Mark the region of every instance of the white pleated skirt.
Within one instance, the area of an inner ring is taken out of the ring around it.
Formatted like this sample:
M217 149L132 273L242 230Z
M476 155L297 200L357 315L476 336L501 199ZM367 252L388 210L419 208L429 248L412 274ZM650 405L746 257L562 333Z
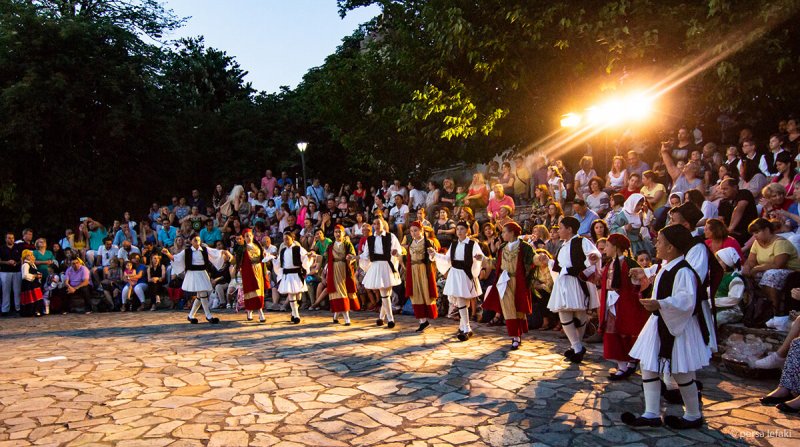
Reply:
M596 286L591 283L586 283L589 293L588 307L584 292L580 284L580 280L576 277L564 274L560 274L555 280L550 298L548 303L548 307L552 312L567 311L585 311L591 309L599 308L599 301Z
M666 366L671 373L686 373L699 370L708 365L712 354L710 349L704 341L702 335L697 318L692 316L683 333L675 337L671 361ZM660 364L658 355L660 348L660 339L658 335L658 316L652 314L643 328L629 354L632 358L639 359L642 370L660 372Z
M292 273L283 275L279 282L278 291L281 294L299 294L307 291L306 283L301 275L296 273Z
M450 268L443 291L443 294L449 297L472 298L482 295L482 290L479 282L477 278L470 280L466 273L462 270L453 268Z
M208 273L204 271L186 271L181 288L187 292L192 292L211 291L213 288Z
M388 261L376 261L370 263L369 267L365 273L362 283L366 289L380 289L391 288L398 285L402 282L398 272L393 272Z

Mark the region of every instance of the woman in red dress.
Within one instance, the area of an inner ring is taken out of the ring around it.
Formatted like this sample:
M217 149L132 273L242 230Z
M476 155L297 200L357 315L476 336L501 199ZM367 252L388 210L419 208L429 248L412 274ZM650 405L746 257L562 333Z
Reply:
M617 371L608 378L613 381L626 379L636 371L636 362L628 355L650 314L640 304L642 288L646 288L646 284L633 284L630 274L631 269L640 268L636 261L625 255L630 248L630 241L623 235L615 233L608 237L605 253L612 261L603 269L600 286L601 290L599 315L600 329L603 335L604 358L617 361Z
M248 321L253 320L253 311L259 311L259 322L266 322L263 311L265 290L269 287L269 277L265 265L263 263L265 252L261 245L254 238L252 230L250 228L243 230L244 244L237 246L235 251L236 257L236 269L241 272L245 307ZM233 277L237 276L235 271Z

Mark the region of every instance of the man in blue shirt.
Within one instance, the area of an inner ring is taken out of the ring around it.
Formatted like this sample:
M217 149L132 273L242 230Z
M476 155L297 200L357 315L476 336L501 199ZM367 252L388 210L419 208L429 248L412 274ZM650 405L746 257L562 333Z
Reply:
M589 236L591 231L591 225L594 220L599 219L598 214L588 208L584 200L576 198L573 202L574 217L581 223L578 232L579 236Z
M288 174L285 170L281 172L281 176L282 177L277 180L278 187L279 185L282 189L283 188L287 185L292 185L293 183L292 179L289 176L288 178Z
M206 221L205 226L199 233L202 242L210 247L214 247L217 241L222 241L222 234L219 228L214 227L213 220L210 219Z
M319 178L314 178L312 184L306 188L306 196L315 201L318 205L322 204L326 197L324 188L320 184Z
M172 227L169 219L164 219L162 222L162 227L158 231L158 241L164 248L168 248L173 246L177 233L176 229Z

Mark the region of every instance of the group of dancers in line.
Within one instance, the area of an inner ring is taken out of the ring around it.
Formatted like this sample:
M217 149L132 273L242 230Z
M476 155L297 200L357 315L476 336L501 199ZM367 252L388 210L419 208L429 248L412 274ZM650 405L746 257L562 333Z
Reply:
M372 233L359 257L341 225L334 228L334 242L327 248L327 287L334 324L340 314L350 326L349 310L357 305L355 264L365 271L363 286L380 294L381 306L376 326L396 327L390 299L393 287L402 283L399 264L405 254L405 290L420 324L417 331L424 331L437 316L436 270L448 276L442 293L454 300L460 317L457 339L462 342L474 337L467 309L472 299L484 295L483 308L503 315L513 351L518 349L528 328L527 317L532 311L531 280L535 264L547 263L555 280L547 307L557 315L571 346L563 355L565 360L580 364L588 350L582 342L590 310L599 308L600 328L603 334L604 358L617 362L617 370L609 379L622 381L641 368L645 406L644 414L623 413L622 421L632 427L658 427L664 424L677 429L696 428L704 424L695 372L707 365L716 346L715 329L709 291L717 263L701 237L694 237L691 231L703 215L692 202L671 209L671 224L660 231L655 245L660 264L644 270L628 255L631 243L625 235L611 234L605 250L610 261L603 267L601 254L591 240L578 235L579 220L565 216L558 231L564 243L553 260L520 238L521 226L511 221L502 227L503 244L495 259L485 259L478 243L468 237L469 225L461 221L456 228L457 239L439 251L434 240L427 237L420 222L411 222L408 243L404 248L381 217L374 219ZM252 231L244 230L244 243L230 252L204 247L197 236L191 240L191 247L173 256L173 274L185 273L182 289L196 297L187 320L196 325L196 313L201 305L210 324L220 321L209 312L208 298L212 288L207 270L212 266L219 269L230 260L241 275L248 320L256 310L263 323L264 290L270 288L266 264L271 262L278 279L278 292L287 295L291 309L291 323L300 323L299 304L301 294L307 290L304 279L316 256L295 242L293 233L286 232L277 257L269 254L254 240ZM494 263L495 281L484 294L478 279L482 263ZM685 404L684 415L660 417L661 391L669 402Z

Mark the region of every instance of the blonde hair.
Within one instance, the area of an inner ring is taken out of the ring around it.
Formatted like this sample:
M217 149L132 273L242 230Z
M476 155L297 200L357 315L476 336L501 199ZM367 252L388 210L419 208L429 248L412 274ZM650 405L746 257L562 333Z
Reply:
M26 249L22 251L21 256L21 262L25 262L25 261L28 257L29 256L33 256L33 251L28 249Z
M244 189L242 185L235 185L232 189L227 200L232 202L233 201L239 197L244 191Z

